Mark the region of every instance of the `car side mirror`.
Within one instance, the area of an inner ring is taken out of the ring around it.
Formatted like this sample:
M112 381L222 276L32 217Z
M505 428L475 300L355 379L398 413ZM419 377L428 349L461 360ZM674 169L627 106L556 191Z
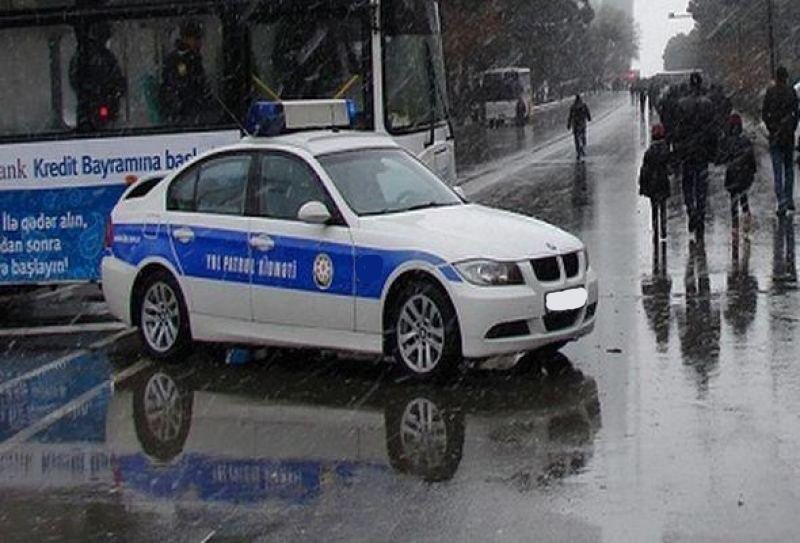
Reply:
M311 224L325 224L329 222L332 216L330 212L322 202L316 201L309 201L301 206L298 212L298 219L303 222Z

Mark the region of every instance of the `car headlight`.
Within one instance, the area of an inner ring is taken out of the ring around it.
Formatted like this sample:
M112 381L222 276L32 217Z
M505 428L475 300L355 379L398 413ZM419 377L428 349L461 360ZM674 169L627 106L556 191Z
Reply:
M510 262L502 262L480 259L482 260L472 260L456 263L455 266L464 279L473 284L479 286L491 286L514 285L524 284L522 274L517 264Z

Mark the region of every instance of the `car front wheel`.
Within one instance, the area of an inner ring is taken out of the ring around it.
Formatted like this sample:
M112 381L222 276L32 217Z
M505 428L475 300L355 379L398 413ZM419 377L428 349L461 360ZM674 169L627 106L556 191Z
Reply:
M429 283L419 283L406 286L395 304L391 331L393 356L405 371L413 377L421 380L430 379L449 373L459 362L461 353L459 329L455 311L447 296L437 287Z
M188 312L178 284L169 273L159 271L146 278L142 286L138 303L139 317L138 321L140 338L149 356L156 359L169 360L174 359L186 353L191 345L191 336L188 319Z

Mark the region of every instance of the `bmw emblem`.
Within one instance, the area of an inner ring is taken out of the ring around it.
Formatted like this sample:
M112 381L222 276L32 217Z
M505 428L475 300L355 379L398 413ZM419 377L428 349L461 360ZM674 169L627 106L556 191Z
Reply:
M314 281L317 287L322 290L327 290L332 284L334 273L333 263L330 257L327 254L321 253L316 256L313 265L313 271Z

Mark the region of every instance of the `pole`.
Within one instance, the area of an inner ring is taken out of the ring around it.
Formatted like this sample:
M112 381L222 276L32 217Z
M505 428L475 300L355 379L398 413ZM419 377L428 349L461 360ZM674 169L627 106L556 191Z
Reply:
M775 75L777 67L776 55L774 37L774 5L773 0L766 0L767 4L768 28L768 40L770 63L771 77Z

